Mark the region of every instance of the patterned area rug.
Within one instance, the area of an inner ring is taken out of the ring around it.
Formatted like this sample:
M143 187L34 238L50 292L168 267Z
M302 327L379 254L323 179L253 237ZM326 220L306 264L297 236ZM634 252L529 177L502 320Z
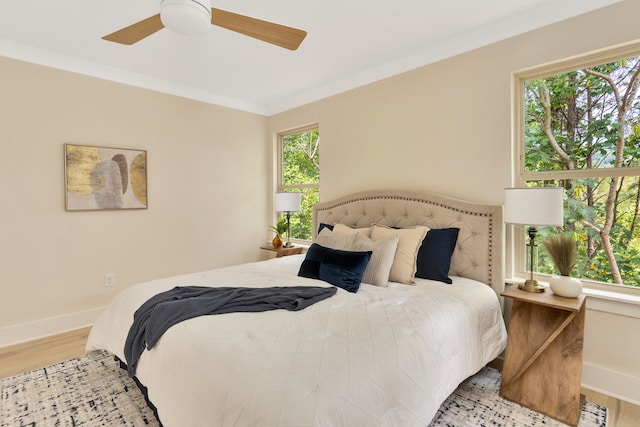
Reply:
M441 406L429 427L442 426L452 427L465 426L488 426L511 427L566 426L566 424L557 421L509 401L498 396L501 378L500 372L494 369L485 367L479 373L463 382L449 397ZM584 402L578 427L607 427L607 408L592 403Z
M27 426L31 427L86 426L155 426L159 425L152 411L147 407L144 397L136 385L114 359L112 355L96 352L84 357L75 358L41 369L0 380L0 422L2 427Z
M25 426L41 427L56 426L155 426L159 425L136 385L108 353L93 353L87 356L73 359L41 369L0 380L0 422L2 427ZM430 426L464 427L469 426L509 426L514 427L561 426L565 425L498 397L500 373L492 368L485 368L475 376L467 380L444 402ZM606 408L585 402L579 427L606 426Z

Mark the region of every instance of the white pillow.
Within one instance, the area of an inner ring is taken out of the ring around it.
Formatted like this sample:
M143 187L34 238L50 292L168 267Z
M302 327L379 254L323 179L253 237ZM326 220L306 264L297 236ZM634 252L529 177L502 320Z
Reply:
M327 228L324 228L318 235L314 241L321 246L333 249L344 250L348 250L352 244L357 234L336 234Z
M355 239L350 249L354 251L372 251L371 257L362 277L362 282L384 287L388 286L390 272L393 264L395 255L399 240L399 236L393 236L387 239L375 241L359 233L355 233Z
M371 239L375 241L387 239L394 236L398 236L399 240L389 278L390 281L398 282L408 284L414 284L413 280L416 270L416 261L418 251L429 229L427 226L417 226L399 229L396 229L374 223L371 228Z
M359 233L367 237L370 237L371 231L371 227L356 228L352 228L346 225L340 223L336 223L333 229L333 233L342 235L347 234L354 234Z

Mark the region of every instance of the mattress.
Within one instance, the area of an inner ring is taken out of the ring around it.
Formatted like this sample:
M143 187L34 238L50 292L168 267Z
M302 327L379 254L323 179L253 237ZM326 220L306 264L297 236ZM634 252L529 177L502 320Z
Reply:
M156 406L159 418L165 427L208 426L427 426L440 406L459 384L501 353L506 343L506 332L497 296L488 285L470 279L453 276L453 285L421 279L413 286L391 282L386 288L363 283L356 294L338 288L336 295L297 312L280 310L258 313L234 313L198 317L172 326L152 349L144 351L137 366L136 377L148 390L148 398ZM123 290L103 312L90 333L86 350L107 350L124 361L124 345L136 309L152 296L177 286L332 286L323 282L296 276L304 255L298 255L146 282Z

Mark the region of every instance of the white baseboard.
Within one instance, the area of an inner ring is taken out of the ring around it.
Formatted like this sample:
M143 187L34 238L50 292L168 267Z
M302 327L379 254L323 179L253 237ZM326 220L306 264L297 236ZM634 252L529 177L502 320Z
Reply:
M0 328L0 347L4 347L29 341L93 325L97 319L99 314L104 310L104 307L97 308L64 315L6 327Z
M594 365L587 363L583 363L582 380L582 386L587 389L594 391L640 406L640 378L617 372L601 366Z

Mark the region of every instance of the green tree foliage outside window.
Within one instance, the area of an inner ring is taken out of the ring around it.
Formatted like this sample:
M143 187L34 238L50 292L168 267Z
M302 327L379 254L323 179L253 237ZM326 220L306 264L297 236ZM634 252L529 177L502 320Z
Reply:
M524 171L522 175L527 186L563 186L566 194L564 233L572 233L578 243L578 265L574 274L579 277L601 282L623 284L640 287L640 226L638 222L640 202L639 171L640 161L640 100L638 93L640 82L640 56L586 68L535 80L526 81L524 87ZM544 251L540 251L538 271L552 273L552 266Z
M302 193L301 204L301 212L291 214L291 238L305 240L311 240L312 234L312 206L319 201L319 185L320 169L319 146L320 139L318 128L288 134L281 136L281 178L280 191L294 191Z

